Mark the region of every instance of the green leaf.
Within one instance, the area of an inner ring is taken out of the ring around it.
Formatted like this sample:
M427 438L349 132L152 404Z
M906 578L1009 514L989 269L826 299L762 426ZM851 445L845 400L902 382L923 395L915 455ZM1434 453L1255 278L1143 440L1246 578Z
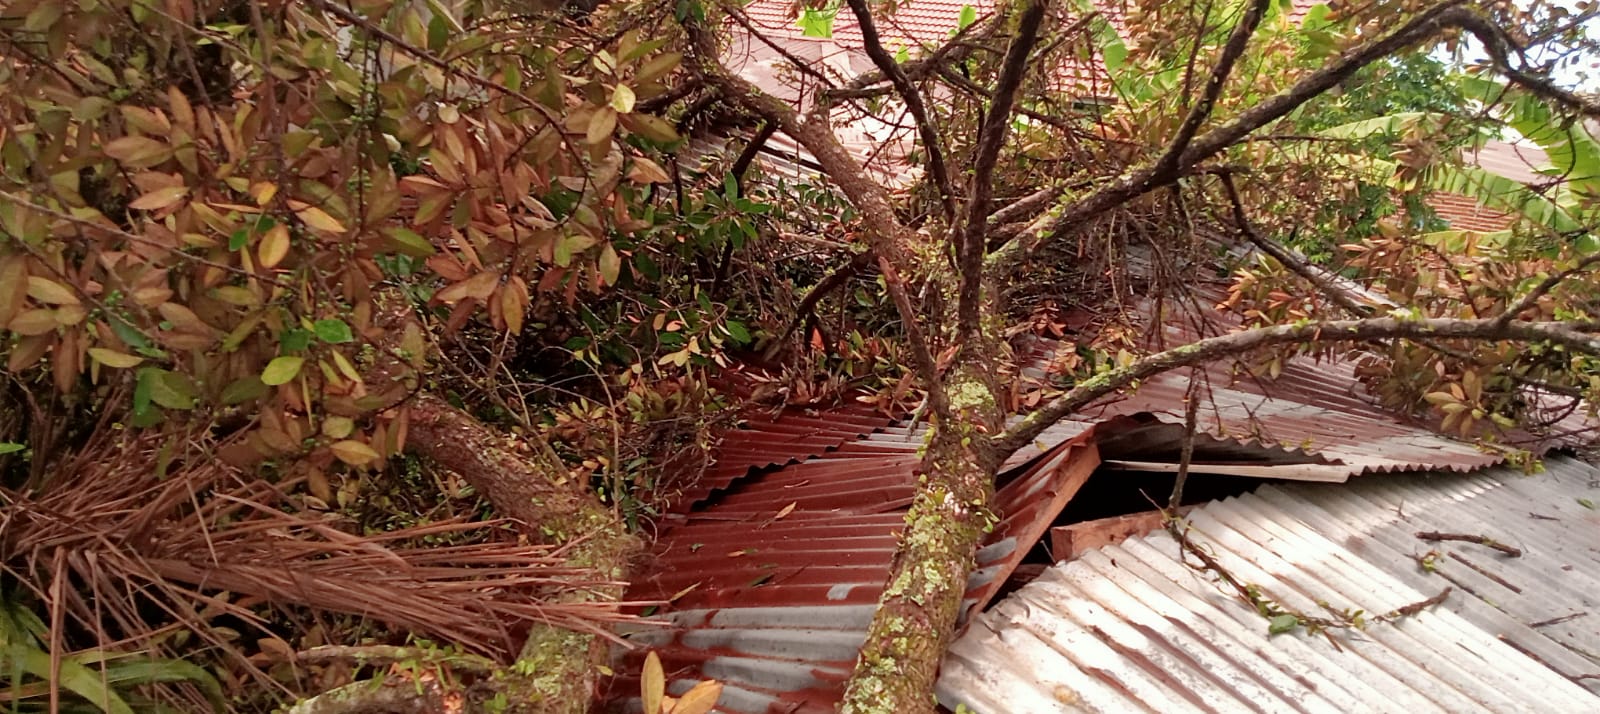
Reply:
M26 445L12 442L0 442L0 455L20 452L26 449Z
M21 28L28 33L42 33L50 29L63 15L65 3L61 2L44 2L37 5L26 17Z
M448 45L450 28L444 17L439 14L435 14L429 23L427 29L428 40L427 41L429 49L435 52L443 50Z
M129 686L167 682L190 682L198 686L212 703L217 712L226 709L226 697L220 684L213 675L202 667L180 659L156 658L140 658L132 660L120 660L109 663L105 670L105 679L109 684Z
M977 12L974 6L969 4L962 7L958 18L957 30L964 30L977 21Z
M1290 632L1300 625L1300 620L1295 615L1289 614L1281 614L1271 618L1269 624L1269 634L1280 634Z
M152 379L145 376L148 369L139 371L133 394L133 413L137 418L149 414L152 401L151 394L151 386Z
M158 359L165 357L165 353L155 347L146 335L126 321L117 316L110 316L108 323L113 333L121 340L145 356Z
M1588 256L1600 250L1600 237L1598 237L1592 232L1585 232L1577 237L1574 242L1574 249L1577 254L1581 256Z
M279 337L279 347L281 352L298 352L304 350L309 346L312 335L310 331L296 327L285 330Z
M304 362L304 358L299 356L281 356L272 360L265 368L260 378L263 383L270 386L275 386L288 383L298 375Z
M636 252L632 257L632 265L642 274L647 278L651 280L658 280L662 277L662 272L659 266L647 253L641 252Z
M731 320L724 323L724 329L734 341L741 346L749 343L751 338L747 329L743 323Z
M436 251L435 246L419 234L406 228L398 227L392 227L384 230L384 234L394 243L398 252L414 257L425 257L433 255Z
M156 376L152 384L151 398L157 405L171 409L186 410L194 408L198 395L196 385L188 376L168 370L155 370Z
M132 708L103 682L101 675L71 658L60 660L58 676L55 680L59 685L108 714L133 714ZM47 681L51 680L52 671L50 654L40 649L19 644L13 644L0 650L0 669L12 671L20 670L34 677Z
M1401 134L1419 122L1426 120L1442 120L1444 115L1428 112L1402 112L1384 116L1350 122L1319 131L1318 135L1330 138L1347 139L1357 139L1378 136L1391 136Z
M340 319L323 319L315 322L313 328L317 337L325 343L334 344L350 343L354 338L350 327Z
M267 391L267 385L258 377L252 375L236 380L225 387L220 397L220 401L225 405L232 406L247 402L264 396Z
M797 26L802 29L802 37L832 38L834 21L838 11L837 8L830 10L816 10L807 8L803 10L797 21Z

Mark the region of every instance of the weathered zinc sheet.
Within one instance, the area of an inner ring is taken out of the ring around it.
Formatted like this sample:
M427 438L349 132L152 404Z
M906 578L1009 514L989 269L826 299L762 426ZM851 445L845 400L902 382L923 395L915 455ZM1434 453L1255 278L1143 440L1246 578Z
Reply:
M1382 613L1454 588L1444 603L1411 618L1323 638L1297 634L1267 635L1267 621L1209 577L1183 564L1176 543L1163 532L1100 549L1056 566L977 619L947 657L937 692L947 706L965 705L979 712L1278 711L1337 712L1600 712L1600 510L1600 470L1562 456L1548 461L1549 472L1531 477L1503 467L1476 474L1411 474L1359 479L1342 485L1266 486L1251 494L1209 504L1192 512L1193 536L1244 581L1304 612L1321 613L1322 605ZM1415 537L1421 531L1479 534L1522 549L1521 558L1462 542L1427 543ZM1418 557L1437 551L1435 571L1423 570Z
M1334 356L1315 361L1303 358L1285 363L1276 377L1255 376L1233 364L1218 361L1193 374L1204 379L1196 428L1213 438L1272 452L1298 453L1308 461L1344 467L1345 476L1418 470L1472 471L1504 462L1504 455L1435 433L1431 425L1395 414L1375 402L1357 376L1354 360ZM1182 425L1191 371L1167 372L1093 404L1074 415L1080 421L1101 422L1123 416L1148 415L1167 424ZM1597 425L1580 410L1573 410L1551 428L1552 435L1539 438L1517 430L1485 435L1503 444L1541 454L1550 449L1581 446L1594 440ZM1039 384L1049 381L1052 354L1064 344L1041 339L1019 351L1029 363L1022 377ZM1187 343L1202 337L1185 328L1168 327L1173 344Z
M652 566L631 585L630 599L673 601L653 616L670 627L643 629L628 639L639 648L625 656L610 696L624 701L636 695L638 663L647 649L656 651L667 672L670 691L681 692L703 678L725 683L721 712L833 712L888 574L906 512L917 487L916 472L926 427L897 426L842 445L781 469L758 469L726 485L702 508L661 536ZM1082 434L1016 470L999 489L994 507L1000 518L978 556L978 569L969 579L965 606L975 608L991 599L1066 502L1099 463L1089 434Z

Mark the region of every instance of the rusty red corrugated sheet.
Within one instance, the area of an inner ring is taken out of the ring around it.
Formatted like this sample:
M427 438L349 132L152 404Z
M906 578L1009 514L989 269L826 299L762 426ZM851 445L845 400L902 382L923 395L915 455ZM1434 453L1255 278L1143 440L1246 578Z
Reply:
M728 484L659 538L652 568L634 583L629 598L672 599L672 606L654 616L672 623L673 629L638 632L633 641L657 651L676 692L710 677L724 682L723 712L831 712L838 700L887 575L907 509L914 494L925 428L902 425L866 436L782 468L754 470ZM1012 474L996 496L997 525L981 552L965 599L969 609L989 601L1098 461L1089 431L1082 433ZM612 683L613 696L625 700L637 692L637 677L624 675ZM625 655L621 671L635 673L644 649ZM741 440L743 430L725 436L724 444Z
M1472 198L1458 194L1442 192L1429 194L1425 201L1435 212L1438 218L1446 222L1451 229L1485 233L1500 231L1511 227L1514 219L1511 214L1485 207Z

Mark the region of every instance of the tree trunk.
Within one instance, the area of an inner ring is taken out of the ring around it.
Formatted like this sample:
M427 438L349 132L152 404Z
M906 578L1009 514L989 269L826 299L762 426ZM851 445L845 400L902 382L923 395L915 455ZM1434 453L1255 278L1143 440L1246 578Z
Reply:
M934 712L933 689L941 656L949 645L978 544L995 519L989 508L998 463L987 441L999 425L997 402L975 359L948 381L946 389L953 419L933 426L921 470L925 481L912 504L890 574L840 709L847 714Z
M413 400L406 448L458 473L489 499L499 515L518 520L531 541L562 546L572 566L591 568L603 579L621 582L640 544L617 515L590 492L583 480L570 477L552 454L540 464L508 451L502 436L435 396L424 394ZM532 629L517 662L497 676L513 712L584 712L591 704L599 671L607 656L606 643L594 634L541 625ZM617 601L624 595L621 586L575 590L558 596L566 601Z

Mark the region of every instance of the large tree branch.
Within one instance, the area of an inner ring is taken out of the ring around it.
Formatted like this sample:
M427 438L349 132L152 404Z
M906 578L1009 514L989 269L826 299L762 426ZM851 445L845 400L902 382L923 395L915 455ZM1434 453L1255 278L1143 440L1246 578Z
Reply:
M1343 286L1338 285L1330 274L1316 268L1284 246L1259 234L1247 215L1231 174L1223 173L1220 178L1230 203L1235 222L1240 232L1258 249L1270 256L1308 282L1339 306L1355 316L1370 316L1377 305L1364 303Z
M1564 281L1600 263L1600 253L1595 253L1584 258L1568 268L1548 276L1527 293L1512 304L1496 319L1503 324L1511 322L1524 312L1535 306L1539 300Z
M1134 383L1177 368L1197 365L1271 346L1296 343L1348 342L1381 339L1428 339L1531 342L1548 342L1590 354L1600 355L1600 337L1593 336L1597 326L1589 323L1515 321L1503 324L1497 319L1474 320L1438 318L1414 320L1386 317L1271 326L1205 339L1142 358L1126 366L1092 377L1037 410L992 442L999 461L1034 441L1046 428L1099 399Z
M1199 101L1195 102L1161 157L1155 164L1152 170L1158 176L1173 174L1177 170L1180 159L1199 129L1210 116L1232 70L1238 59L1242 56L1264 13L1271 0L1254 0L1245 10L1244 14L1234 28L1216 64L1210 74Z
M966 60L979 45L978 41L985 40L993 36L1002 25L1002 16L992 15L961 30L945 44L941 45L925 57L912 59L896 65L908 79L919 81L935 74L944 67ZM874 85L880 85L889 78L880 69L864 72L852 79L842 88L827 91L823 95L831 99L865 98L884 94L887 90Z
M1057 185L1048 185L1015 200L1003 207L992 212L988 217L991 228L1019 221L1035 215L1049 206L1051 202L1060 196L1064 189Z
M823 297L843 286L853 277L872 263L872 253L862 252L854 255L850 261L825 277L803 296L801 301L794 311L794 315L784 330L773 340L763 355L763 359L770 360L776 357L781 351L789 338L809 316Z
M1026 71L1028 58L1038 38L1049 0L1032 0L1019 16L1017 34L1011 43L1003 60L990 107L981 127L973 161L973 175L960 239L955 247L960 267L958 302L958 341L969 344L979 330L987 219L993 195L992 181L995 167L1011 122L1012 108ZM853 4L865 0L851 0Z
M889 80L901 97L914 120L928 158L929 171L946 212L946 219L953 223L956 215L955 190L944 160L943 142L928 114L920 92L885 49L882 44L866 0L846 0L856 17L867 55Z
M723 10L740 25L744 28L748 35L756 39L788 61L793 68L800 72L817 80L827 89L836 86L832 80L813 66L814 63L799 57L758 30L743 11L738 7L723 3Z
M905 327L914 362L929 396L929 407L941 418L949 416L937 365L927 340L921 330L921 318L907 296L895 266L907 264L905 247L910 231L898 220L888 190L868 176L860 162L844 147L830 127L825 113L819 113L809 120L803 118L787 103L763 92L729 71L719 61L712 35L694 20L684 20L683 26L690 39L688 57L695 71L725 96L773 123L811 152L823 170L860 214L870 250L880 263L888 290Z
M1476 14L1469 14L1462 17L1459 26L1471 33L1483 44L1494 66L1513 83L1544 99L1558 103L1587 116L1600 117L1600 101L1579 95L1556 85L1547 78L1529 72L1520 67L1514 67L1509 59L1512 53L1520 53L1521 49L1501 27Z

